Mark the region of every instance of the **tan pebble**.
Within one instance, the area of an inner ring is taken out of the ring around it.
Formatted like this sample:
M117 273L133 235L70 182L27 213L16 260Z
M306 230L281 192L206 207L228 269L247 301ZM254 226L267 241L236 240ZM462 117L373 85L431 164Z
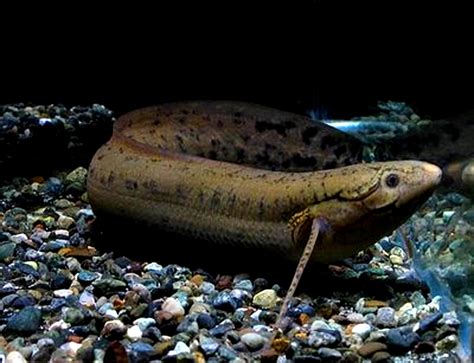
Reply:
M387 346L385 344L378 342L369 342L360 347L358 351L359 355L360 355L365 358L370 356L376 352L381 351L387 350Z

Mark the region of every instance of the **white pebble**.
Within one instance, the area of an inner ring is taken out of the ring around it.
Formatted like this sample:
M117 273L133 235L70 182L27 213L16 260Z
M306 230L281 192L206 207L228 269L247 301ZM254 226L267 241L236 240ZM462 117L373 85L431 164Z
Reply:
M112 309L107 309L107 310L104 315L104 316L109 318L116 319L118 318L118 314L116 310Z
M55 237L64 238L69 238L69 231L65 229L57 229L59 230L55 230L54 233L57 236Z
M56 290L53 292L54 296L62 298L66 298L72 295L73 295L73 291L72 291L68 289L58 289L60 290Z
M137 324L133 326L127 329L127 331L126 336L132 341L136 341L142 338L142 332Z
M357 324L353 326L352 331L352 333L357 335L364 339L369 335L371 330L371 326L369 324L365 323L360 323L362 324Z
M72 356L72 357L76 356L77 352L82 346L82 344L74 342L67 342L60 346L60 349L66 352L68 356Z
M183 353L190 353L190 349L184 342L178 341L174 348L174 349L167 353L168 356L174 356Z
M63 320L62 319L53 323L49 326L49 331L58 330L65 330L70 328L71 326L71 324L67 323Z
M148 264L144 267L145 272L146 271L156 272L158 273L162 271L163 269L163 267L159 264L155 262L153 262Z
M20 352L16 351L11 351L6 357L5 363L27 363L27 361Z
M24 241L28 240L28 238L26 234L22 233L20 234L18 234L10 236L10 240L13 242L18 243L24 242Z
M92 307L96 304L94 295L90 292L88 290L84 290L80 296L79 299L79 303L84 306L88 307Z

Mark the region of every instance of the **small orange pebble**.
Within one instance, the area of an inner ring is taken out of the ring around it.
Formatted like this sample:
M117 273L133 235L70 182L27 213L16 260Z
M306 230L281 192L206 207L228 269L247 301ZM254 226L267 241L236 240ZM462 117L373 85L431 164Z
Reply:
M204 277L202 275L198 274L197 274L193 276L192 276L190 280L193 283L197 286L199 287L203 282L204 281Z
M45 181L44 177L42 176L36 176L32 177L30 181L33 183L44 183Z
M306 332L302 331L298 331L300 332L296 332L294 336L295 338L303 341L307 340L308 337Z
M113 303L114 308L118 309L122 309L124 307L125 303L125 301L118 298L114 300Z
M389 304L383 301L377 300L366 300L364 303L364 307L387 307L388 305Z
M310 316L304 313L301 313L298 318L299 321L301 325L303 325L309 322L310 318Z
M272 347L276 352L280 354L285 352L289 347L290 345L290 341L288 338L284 337L280 338L278 338L273 341L272 343Z
M86 247L69 247L61 248L58 252L58 254L67 257L91 257L97 255L97 251L94 247L88 246Z

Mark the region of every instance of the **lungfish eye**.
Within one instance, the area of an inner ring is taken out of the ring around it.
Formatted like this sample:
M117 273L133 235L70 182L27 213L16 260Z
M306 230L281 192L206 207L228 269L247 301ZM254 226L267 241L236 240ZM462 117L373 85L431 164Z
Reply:
M389 174L386 178L385 182L387 186L391 188L395 188L398 185L399 181L400 180L398 175L396 174Z

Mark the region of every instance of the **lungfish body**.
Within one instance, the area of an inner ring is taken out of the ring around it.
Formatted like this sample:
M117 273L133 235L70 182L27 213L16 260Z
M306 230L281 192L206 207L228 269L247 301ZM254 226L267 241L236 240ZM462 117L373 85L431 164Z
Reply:
M300 257L316 221L318 230L316 246L310 257L313 261L328 262L348 257L370 245L402 224L430 195L440 181L441 170L432 164L416 161L401 161L351 165L328 170L307 171L311 166L301 165L300 160L311 161L311 150L321 158L322 140L326 140L325 151L333 153L339 147L339 155L334 155L330 166L356 161L359 156L351 154L353 140L324 125L315 124L307 118L262 107L235 103L210 102L172 104L139 110L123 116L117 121L111 140L96 153L89 169L88 192L93 209L100 215L113 215L157 226L162 230L193 240L206 240L216 246L230 246L276 252L292 260ZM313 166L320 169L324 163L318 162ZM331 144L337 139L345 145Z

